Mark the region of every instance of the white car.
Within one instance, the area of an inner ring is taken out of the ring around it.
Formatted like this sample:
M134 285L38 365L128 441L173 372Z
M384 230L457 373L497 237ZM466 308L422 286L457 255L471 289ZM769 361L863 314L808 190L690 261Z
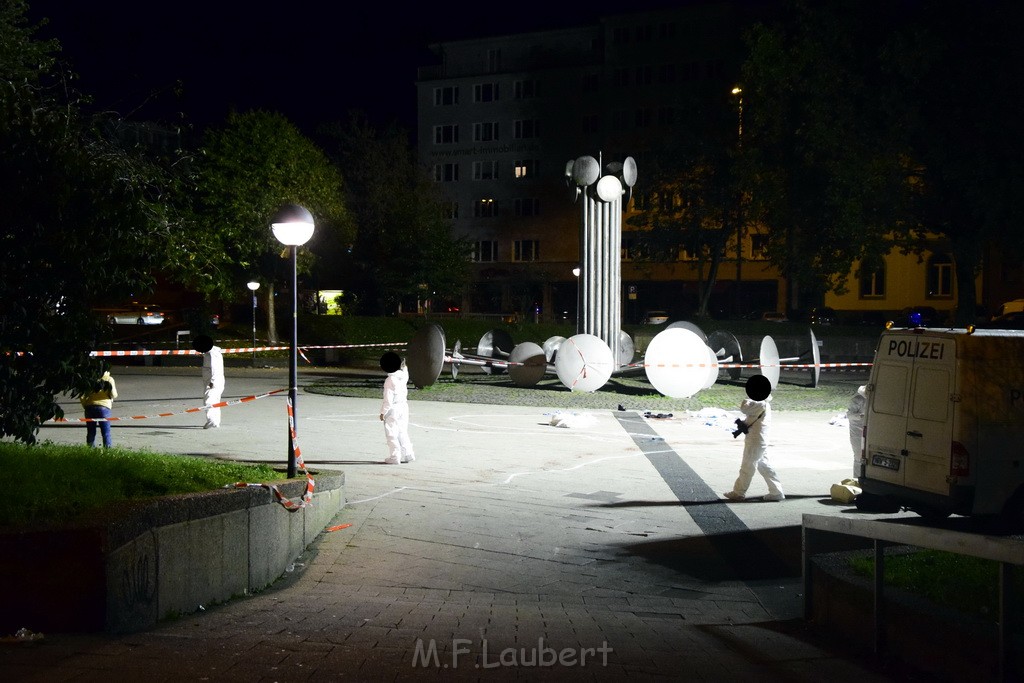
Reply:
M665 311L653 310L646 313L643 320L643 324L654 325L658 325L666 323L669 318L668 313Z
M133 305L122 310L115 311L108 316L108 323L112 325L116 324L131 325L159 325L165 322L166 317L164 313L154 306L148 305Z

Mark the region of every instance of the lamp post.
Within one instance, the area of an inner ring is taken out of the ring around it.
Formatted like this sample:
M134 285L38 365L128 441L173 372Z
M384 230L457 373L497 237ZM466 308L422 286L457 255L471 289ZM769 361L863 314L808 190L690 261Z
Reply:
M271 221L273 234L278 241L290 248L292 281L291 285L292 301L292 314L291 337L289 360L289 397L292 408L292 420L297 434L297 410L296 406L297 376L297 350L298 346L297 333L298 300L297 295L297 247L307 242L312 236L314 229L313 217L307 209L295 204L285 204L276 212ZM291 427L288 433L288 444L287 477L292 478L296 476L296 459Z
M736 264L735 307L737 316L742 313L741 282L742 255L743 233L742 202L742 192L738 191L736 220L737 224L736 233L737 244L736 249ZM730 91L738 99L737 153L742 154L743 118L743 91L741 87L737 86ZM739 156L736 161L739 163Z
M253 342L252 361L252 367L255 368L256 362L256 317L257 299L256 292L260 286L260 283L256 281L251 281L246 284L248 288L252 293L252 338Z

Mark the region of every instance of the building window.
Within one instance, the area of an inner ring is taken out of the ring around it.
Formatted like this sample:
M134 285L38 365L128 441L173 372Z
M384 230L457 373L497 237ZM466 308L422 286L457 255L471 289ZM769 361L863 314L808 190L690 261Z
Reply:
M473 180L493 180L498 178L498 171L499 165L497 160L490 161L477 161L473 162Z
M629 28L619 26L612 29L612 43L616 45L621 45L629 42Z
M501 70L501 49L489 49L487 55L489 72L493 73Z
M539 240L516 240L514 243L514 252L513 261L535 261L539 260Z
M632 261L636 252L636 242L635 238L622 236L621 240L620 251L620 257L622 261Z
M951 298L953 291L953 265L951 257L947 254L935 254L928 259L927 274L927 298Z
M496 101L499 99L499 87L498 83L483 83L474 85L474 102L481 103Z
M539 198L518 198L514 200L514 207L515 215L521 217L534 216L539 215Z
M514 81L514 96L516 100L531 99L540 96L540 82L535 79Z
M434 126L434 144L449 144L458 143L458 126L454 124Z
M478 199L474 203L474 217L479 218L484 218L495 217L497 214L497 202L492 198Z
M675 210L675 196L669 192L660 192L657 194L658 208L662 213L669 213Z
M459 204L455 201L447 201L442 204L442 213L443 217L450 220L454 220L459 218Z
M756 260L766 260L768 257L768 234L750 234L751 253L750 258Z
M658 81L662 84L671 84L676 82L676 69L675 64L661 64L658 69Z
M659 36L662 40L675 38L676 33L676 24L673 22L659 24Z
M440 106L457 105L459 102L459 90L458 86L447 86L445 87L439 87L434 89L434 106Z
M498 245L497 241L491 240L483 240L475 243L473 254L473 261L478 262L493 262L498 260Z
M884 260L880 258L866 259L862 262L860 270L860 298L884 298L886 294L886 273Z
M473 138L475 142L484 142L495 141L499 139L499 126L498 122L478 122L473 124Z
M635 70L635 85L639 86L644 85L650 85L653 80L653 70L651 66L638 66Z
M527 159L525 160L518 160L514 162L515 178L527 178L537 177L539 174L539 160L533 159Z
M535 138L540 136L540 121L537 119L524 119L514 121L514 135L515 139L522 139Z
M437 164L433 166L434 170L433 174L435 182L453 182L459 180L459 168L457 163L448 163L444 164Z
M636 35L636 42L648 42L652 39L654 31L652 25L647 24L647 25L636 26L635 37Z
M685 82L699 79L700 69L700 64L697 62L687 62L681 65L680 76L680 80Z
M633 211L649 211L652 207L651 194L648 192L633 192Z

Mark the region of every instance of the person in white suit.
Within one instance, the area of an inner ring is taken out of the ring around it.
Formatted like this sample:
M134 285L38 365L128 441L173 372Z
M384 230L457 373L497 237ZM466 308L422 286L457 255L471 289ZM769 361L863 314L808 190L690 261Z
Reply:
M760 373L749 378L746 384L746 393L748 397L741 402L740 408L743 418L735 420L738 428L734 433L734 437L741 433L746 434L740 470L732 490L724 494L725 498L734 501L746 500L746 493L755 472L759 473L764 478L768 488L768 494L761 498L766 501L781 501L785 498L778 475L769 462L768 453L771 419L771 381Z
M408 390L409 373L404 362L397 353L389 351L382 355L379 365L388 375L384 383L382 404L380 412L380 420L384 423L386 440L389 452L384 464L410 463L416 459L408 432L409 415Z
M204 405L209 406L221 402L222 394L225 388L225 381L223 357L222 349L214 344L212 339L206 335L200 335L193 341L193 349L203 354ZM206 411L206 422L203 429L219 428L221 421L221 408L208 407Z

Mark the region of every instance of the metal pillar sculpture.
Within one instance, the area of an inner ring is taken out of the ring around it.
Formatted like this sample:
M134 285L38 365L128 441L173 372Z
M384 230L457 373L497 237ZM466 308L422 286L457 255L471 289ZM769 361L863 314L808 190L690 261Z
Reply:
M619 358L621 319L621 236L623 197L627 204L637 177L636 162L629 156L622 162L610 162L602 168L602 162L591 156L582 156L566 164L566 179L571 188L575 186L575 199L583 198L581 205L580 251L580 270L578 296L577 334L588 334L598 337L607 344L616 362Z

